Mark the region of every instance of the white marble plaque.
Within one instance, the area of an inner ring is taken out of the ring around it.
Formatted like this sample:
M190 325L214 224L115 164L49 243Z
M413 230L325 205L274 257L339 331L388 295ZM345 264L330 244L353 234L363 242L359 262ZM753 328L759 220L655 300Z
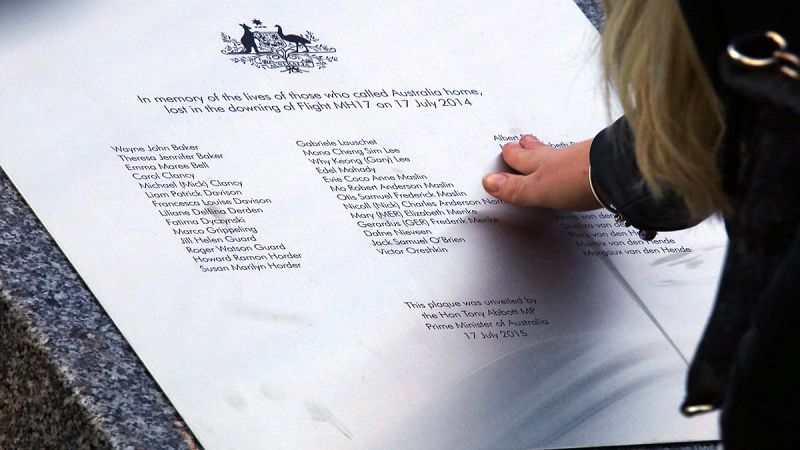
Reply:
M596 57L598 34L571 1L456 2L306 1L287 2L49 2L11 7L1 21L0 163L202 443L207 449L444 449L555 448L716 439L715 416L687 419L679 415L685 372L712 301L726 238L717 222L644 244L600 211L574 215L516 208L496 201L482 190L479 179L497 165L500 145L528 131L557 146L591 137L613 119L604 106Z

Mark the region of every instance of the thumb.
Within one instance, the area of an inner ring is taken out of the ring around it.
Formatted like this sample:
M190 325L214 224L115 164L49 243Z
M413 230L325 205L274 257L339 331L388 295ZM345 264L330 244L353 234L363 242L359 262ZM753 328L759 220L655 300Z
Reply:
M518 175L507 173L492 173L483 178L482 183L485 190L494 197L505 202L520 206L542 206L543 200L538 189L533 182L533 174L529 175Z

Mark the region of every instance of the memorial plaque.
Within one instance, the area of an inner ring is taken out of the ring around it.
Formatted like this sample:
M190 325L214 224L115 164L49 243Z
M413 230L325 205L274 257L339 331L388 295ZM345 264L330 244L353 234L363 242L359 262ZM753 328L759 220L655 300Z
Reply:
M513 207L486 195L479 180L498 166L500 146L529 132L558 148L591 137L615 118L605 107L597 58L597 32L570 1L378 2L83 2L11 5L2 22L2 106L0 163L203 445L209 449L273 448L438 449L556 448L717 439L716 416L687 419L679 414L686 369L711 306L726 240L721 225L712 221L685 232L662 234L646 243L602 210L574 214Z

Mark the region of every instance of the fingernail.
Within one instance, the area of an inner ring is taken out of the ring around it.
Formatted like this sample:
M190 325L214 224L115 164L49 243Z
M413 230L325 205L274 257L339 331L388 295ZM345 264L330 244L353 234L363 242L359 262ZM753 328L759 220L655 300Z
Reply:
M508 177L504 174L495 173L488 175L484 178L484 186L488 192L496 192L500 190L507 181Z
M522 137L521 141L531 141L537 143L541 143L541 141L535 136L531 134L527 134Z

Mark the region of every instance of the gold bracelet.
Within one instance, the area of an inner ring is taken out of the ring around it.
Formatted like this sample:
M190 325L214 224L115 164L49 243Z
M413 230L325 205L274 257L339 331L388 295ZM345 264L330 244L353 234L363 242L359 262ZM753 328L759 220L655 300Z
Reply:
M594 187L591 172L591 164L589 167L589 181L590 189L594 197L599 204L614 215L614 220L619 223L627 227L631 225L617 209L611 205L603 201L597 193ZM653 240L656 236L658 232L638 229L638 234L641 240L648 241Z
M604 208L615 215L619 215L619 212L612 206L604 202L597 193L594 187L591 172L591 164L589 167L589 183L590 189L594 197L599 204Z

